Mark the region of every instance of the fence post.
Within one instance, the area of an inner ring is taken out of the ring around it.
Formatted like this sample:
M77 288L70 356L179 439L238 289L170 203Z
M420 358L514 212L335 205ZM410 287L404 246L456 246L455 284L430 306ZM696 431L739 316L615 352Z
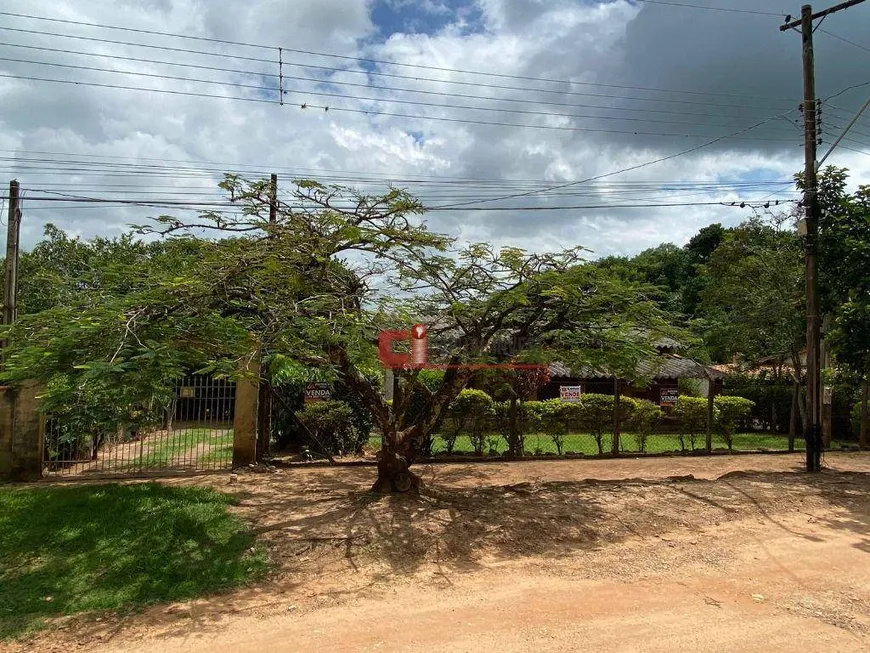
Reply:
M621 386L619 377L615 377L614 382L613 426L613 432L611 454L618 455L620 450L621 422L620 418L621 398Z
M708 371L707 374L707 411L706 428L705 449L707 453L711 453L712 447L713 432L715 408L715 387L713 375Z
M17 390L7 387L0 390L0 456L0 479L16 481L33 481L42 477L44 436L44 418L38 410L38 387L36 383L27 383Z
M249 358L244 367L242 376L238 380L236 385L234 421L233 454L233 468L245 466L256 462L257 456L260 363L258 354L254 354Z

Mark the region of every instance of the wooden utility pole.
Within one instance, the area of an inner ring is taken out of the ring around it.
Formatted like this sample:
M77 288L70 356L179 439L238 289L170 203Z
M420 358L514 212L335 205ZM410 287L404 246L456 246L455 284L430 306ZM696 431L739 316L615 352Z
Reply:
M268 365L264 359L261 363L261 371L262 377L259 382L258 397L257 433L256 460L260 462L266 459L270 453L271 446L273 394L270 380L268 376ZM277 221L277 187L278 179L277 174L272 173L270 177L269 198L269 224L274 225ZM270 234L270 238L274 238L274 234Z
M278 179L277 174L273 173L272 172L270 180L270 205L269 220L270 224L275 224L277 220L277 187Z
M801 10L801 27L803 54L804 99L803 104L805 127L805 187L803 204L805 212L806 230L805 242L807 321L807 365L808 425L806 435L806 470L812 472L820 471L821 448L820 341L820 323L817 269L818 233L817 171L816 167L817 147L816 100L815 84L812 9L810 5L804 5Z
M17 179L10 182L9 191L7 223L7 239L5 265L5 277L3 319L3 325L12 325L17 318L19 242L21 215L19 203L19 194L20 188Z
M805 213L806 298L807 308L807 423L805 431L806 445L806 470L812 472L821 471L822 434L821 429L822 405L820 315L817 270L819 207L818 203L817 164L817 101L815 85L813 34L815 20L864 2L866 0L850 0L814 14L810 4L801 7L801 19L787 22L779 28L781 32L801 26L804 91L803 111L804 115L805 162L803 206Z

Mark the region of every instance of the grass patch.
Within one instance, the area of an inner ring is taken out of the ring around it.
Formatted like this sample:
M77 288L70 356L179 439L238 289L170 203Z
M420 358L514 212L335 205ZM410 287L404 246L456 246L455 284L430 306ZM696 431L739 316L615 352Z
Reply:
M126 485L96 485L61 487L0 488L0 640L18 637L44 626L47 618L95 610L127 610L159 602L182 600L238 586L263 574L268 567L265 553L257 549L251 552L255 540L242 521L226 511L236 499L207 488L184 488L147 483Z
M229 442L231 451L232 437L232 430L218 430L206 428L194 428L192 429L180 429L159 437L151 448L143 453L129 465L133 468L148 468L165 467L177 464L197 464L201 462L212 462L226 459L222 457L211 457L212 452L205 449L210 445L219 448L224 448ZM198 447L203 449L201 461Z
M233 431L230 430L223 433L212 441L212 450L203 456L198 457L198 466L203 467L220 466L231 463L233 454Z
M734 436L733 449L737 451L751 451L763 449L788 451L788 436L762 433L741 433ZM687 436L682 446L678 434L652 434L647 439L644 453L668 453L691 449L691 445ZM588 455L598 455L598 446L592 434L575 433L564 436L563 452L580 453ZM552 438L545 434L538 433L525 435L525 449L528 455L537 453L556 454L557 450ZM621 451L625 453L640 453L638 440L633 432L623 432L620 437ZM468 454L474 451L469 436L459 436L452 451L456 454ZM433 453L437 455L446 452L446 443L440 436L436 436L433 445ZM492 440L496 445L495 450L500 454L507 452L507 445L503 437L492 435ZM610 453L612 445L612 436L605 433L601 440L604 453ZM727 445L721 437L714 433L712 445L714 449L727 449ZM696 435L694 450L703 450L705 446L705 433ZM798 436L795 440L795 451L801 451L806 447L803 438ZM379 436L373 436L368 443L372 448L379 449L381 444ZM839 443L835 442L831 446L838 447Z

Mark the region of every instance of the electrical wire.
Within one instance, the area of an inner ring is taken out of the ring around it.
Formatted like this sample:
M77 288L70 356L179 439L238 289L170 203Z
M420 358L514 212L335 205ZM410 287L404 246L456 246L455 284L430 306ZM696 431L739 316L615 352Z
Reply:
M697 94L699 92L636 86L603 84L588 82L576 82L568 80L490 72L421 64L413 64L379 59L359 57L280 46L253 43L161 31L110 25L12 12L4 12L0 11L0 15L4 16L103 29L205 42L270 50L279 50L301 54L352 61L369 64L387 65L400 67L498 78L563 84L664 92ZM743 97L742 95L717 93L701 93L705 95ZM742 13L759 13L743 9ZM709 9L717 9L712 7L703 7ZM769 14L779 16L783 14ZM688 7L693 5L682 5Z
M346 86L396 92L401 92L479 100L577 108L588 108L615 111L666 114L707 117L712 116L738 119L742 116L705 112L629 107L617 107L594 104L556 102L538 99L511 98L463 93L455 93L441 90L437 91L341 81L331 78L322 78L285 75L280 76L285 80L301 81L332 86ZM67 54L186 68L231 74L248 75L278 79L279 74L253 70L226 68L174 61L168 61L126 56L4 42L0 42L3 46L49 52L60 54ZM469 83L469 86L559 94L564 95L559 91L552 91L541 89L525 89L518 87ZM459 82L429 78L411 78L399 75L389 76L398 78L454 84ZM330 71L368 75L378 75L379 73L368 71L361 71L333 68L326 68ZM671 102L667 99L645 98L635 98L628 96L614 96L619 99L627 99L639 101ZM725 108L741 108L760 109L764 107L750 105L721 105ZM308 68L325 68L303 64L295 64L284 61L282 65L290 65ZM717 103L704 103L703 106L721 106ZM615 97L607 94L605 98ZM578 94L584 96L590 94Z
M866 52L870 53L870 48L862 45L824 29L819 28L819 31L827 35L853 46Z
M598 175L582 180L559 184L540 190L503 196L498 198L468 202L462 206L527 196L587 183L642 168L686 155L715 144L729 138L735 138L746 132L756 128L766 123L784 116L791 112L771 117L731 134L721 136L697 146L639 164L614 171ZM454 208L452 207L436 207L440 208Z
M720 7L673 2L668 0L635 0L640 3L651 4L682 8L686 8L724 12L766 16L783 17L787 14L784 12L778 13L744 9Z
M563 126L559 125L534 125L496 121L454 118L442 116L418 115L384 111L375 109L365 109L327 105L315 105L308 103L301 103L300 109L322 109L326 114L330 111L369 115L387 116L421 120L429 120L441 122L535 129L583 133L604 133L643 136L694 138L706 138L707 136L696 134L683 134L668 132L647 132L632 130L619 130ZM181 96L235 100L281 106L278 101L262 98L177 90L149 88L126 85L91 82L79 80L65 80L24 75L0 73L0 78L4 78L60 84L141 91ZM751 137L752 141L766 141L791 142L791 138L773 138ZM727 135L715 140L731 137L739 138L739 136Z
M297 95L324 97L361 101L384 102L413 106L447 109L455 109L490 112L590 120L617 121L681 125L729 127L734 124L711 122L707 123L649 118L571 114L552 112L463 105L456 105L389 98L370 97L310 90L292 92ZM279 91L273 87L218 80L208 80L196 78L96 67L5 57L0 56L1 61L63 68L144 77L155 79L181 81L271 92ZM283 91L285 95L292 91ZM432 95L441 95L432 91Z
M712 106L727 108L774 110L783 108L766 105L724 104L720 102L704 102L696 100L686 100L667 98L655 98L561 90L525 88L466 81L396 75L373 71L331 68L306 64L293 64L285 61L283 65L297 65L301 67L327 70L337 72L406 79L417 81L429 81L445 84L453 84L483 88L496 88L561 95L604 98L689 105ZM276 61L272 60L224 53L220 53L107 39L0 26L0 30L104 43L161 50L172 52L233 59L277 65ZM707 93L691 91L661 91L660 92L688 93L694 95L708 95ZM787 102L794 100L781 98L759 98ZM641 87L635 87L639 90L648 90ZM586 85L578 81L577 85ZM744 97L736 94L732 97Z

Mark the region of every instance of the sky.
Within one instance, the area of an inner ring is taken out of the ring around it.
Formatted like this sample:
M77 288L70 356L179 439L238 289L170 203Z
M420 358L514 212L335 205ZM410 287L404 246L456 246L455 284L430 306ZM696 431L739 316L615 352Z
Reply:
M22 242L26 249L38 241L47 222L80 236L114 236L160 212L189 217L201 205L222 201L215 183L229 170L255 177L277 171L283 198L294 178L313 178L382 193L391 184L417 193L428 207L450 207L425 214L426 224L465 243L478 241L542 251L582 245L596 256L635 253L663 242L685 243L701 227L714 222L736 225L768 201L797 199L789 179L803 166L801 104L801 35L778 30L786 14L799 14L801 3L784 0L675 0L668 2L561 0L230 0L30 0L26 4L0 0L0 168L7 179L18 178L24 191ZM816 31L817 89L822 99L822 152L870 93L870 11L869 2L828 17ZM828 162L851 169L853 184L870 182L870 116L865 116ZM39 200L67 195L139 202L126 205ZM141 204L162 201L185 203L171 209ZM76 23L123 27L126 31Z

